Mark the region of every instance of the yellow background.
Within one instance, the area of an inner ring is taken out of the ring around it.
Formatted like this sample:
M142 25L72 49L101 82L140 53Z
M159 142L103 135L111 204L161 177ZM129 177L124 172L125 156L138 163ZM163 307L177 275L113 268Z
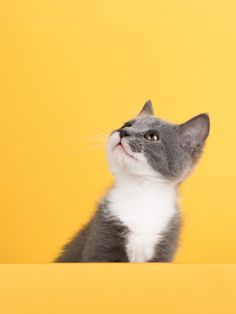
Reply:
M164 314L200 314L235 314L236 310L235 290L236 274L236 265L206 265L140 264L79 264L23 265L1 265L0 269L1 279L0 289L1 309L1 314L44 314L76 314L80 313L87 314L155 314L159 313Z
M182 122L201 112L209 112L211 119L211 134L202 160L194 173L181 188L181 203L185 219L181 244L175 261L181 263L213 263L236 262L235 242L236 238L235 161L236 99L235 84L236 62L236 1L222 1L204 0L188 1L183 0L111 1L106 0L94 1L76 0L58 1L3 1L0 6L0 137L1 141L0 168L0 263L32 263L51 262L60 248L82 224L88 220L98 201L112 181L107 165L104 150L96 142L98 133L107 133L138 112L145 100L152 98L157 115L176 123Z

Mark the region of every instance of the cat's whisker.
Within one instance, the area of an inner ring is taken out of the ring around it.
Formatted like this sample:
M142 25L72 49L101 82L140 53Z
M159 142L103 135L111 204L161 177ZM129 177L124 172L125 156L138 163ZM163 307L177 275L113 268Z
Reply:
M89 126L84 124L80 124L80 126L84 128L85 129L86 129L91 132L91 131L99 135L108 136L108 132L104 130L98 129L97 129L94 127Z
M108 135L106 134L85 134L81 132L74 132L74 133L68 136L68 140L72 140L79 143L84 142L106 143L108 139Z
M88 126L87 124L79 123L78 128L79 129L65 129L65 132L68 133L77 135L84 134L85 132L91 135L96 135L108 137L110 133L110 131L98 129L94 127Z
M96 136L73 136L73 138L80 140L80 139L84 140L83 139L87 140L102 141L106 141L107 139L106 137Z
M69 136L68 139L67 143L86 143L95 143L101 144L99 143L105 144L107 141L107 137L99 135L85 135L79 134L81 135L77 135Z
M89 142L101 142L103 143L108 142L104 139L94 138L85 138L87 137L83 138L82 137L80 138L73 138L73 141L78 142L84 141Z
M70 130L67 132L68 134L66 143L69 144L73 145L80 144L86 145L97 144L105 146L106 143L108 139L109 134L107 132L100 130L94 128L87 125L84 125L80 123L80 130Z

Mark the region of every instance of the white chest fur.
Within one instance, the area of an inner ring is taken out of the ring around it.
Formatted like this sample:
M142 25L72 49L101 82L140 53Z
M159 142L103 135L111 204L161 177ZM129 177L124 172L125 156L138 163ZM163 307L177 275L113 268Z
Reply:
M122 182L117 182L114 188L110 191L109 196L110 205L109 208L110 213L122 221L129 231L126 243L126 251L130 262L145 262L153 258L155 247L161 239L161 234L166 228L170 220L176 211L175 203L176 201L176 188L170 185L147 181L138 182L126 180Z

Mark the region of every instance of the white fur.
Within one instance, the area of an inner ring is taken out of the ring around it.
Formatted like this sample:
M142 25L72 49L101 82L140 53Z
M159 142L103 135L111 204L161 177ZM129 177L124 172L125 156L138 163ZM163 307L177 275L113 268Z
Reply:
M161 239L161 234L165 229L176 211L175 207L176 195L175 187L151 181L141 181L133 179L129 179L126 177L121 180L121 177L113 189L109 192L109 210L111 214L121 220L125 226L129 228L128 238L126 244L126 251L130 262L145 262L152 259L155 247Z
M115 132L109 137L107 148L108 158L111 170L116 178L116 182L114 188L110 191L108 196L109 202L109 214L118 218L129 230L128 237L126 243L126 251L130 262L145 262L152 259L155 252L155 247L161 239L161 234L166 228L170 220L176 212L176 187L174 183L168 182L159 174L150 167L145 157L142 153L133 153L126 142L125 138L122 139L123 148L117 145L120 141L119 133Z

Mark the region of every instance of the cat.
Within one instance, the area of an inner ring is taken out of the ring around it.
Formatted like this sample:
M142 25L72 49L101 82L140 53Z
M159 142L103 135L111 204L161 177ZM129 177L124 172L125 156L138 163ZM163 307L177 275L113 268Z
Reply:
M210 129L209 116L205 113L194 117L186 122L179 125L170 123L154 116L153 107L151 101L147 101L138 115L118 129L114 130L110 135L107 142L107 153L110 169L115 178L115 183L100 202L96 211L91 220L64 247L61 253L54 262L172 262L178 247L181 226L181 216L177 201L179 184L190 174L200 157Z

